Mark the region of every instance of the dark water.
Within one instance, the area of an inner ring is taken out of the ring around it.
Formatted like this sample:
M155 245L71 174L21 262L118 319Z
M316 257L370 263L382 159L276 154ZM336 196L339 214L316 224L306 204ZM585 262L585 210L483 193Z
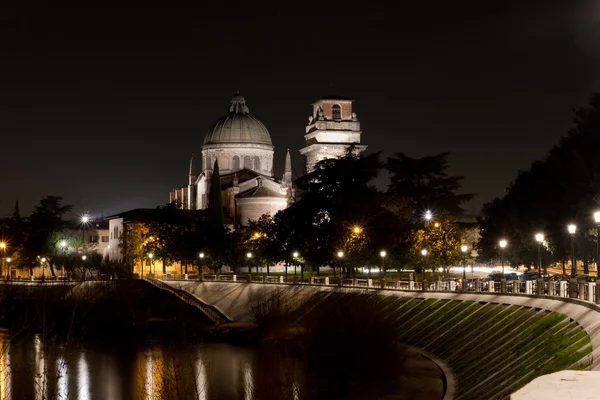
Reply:
M315 399L320 389L309 382L310 373L296 357L283 355L277 352L237 347L225 344L170 345L148 343L143 345L125 342L114 345L91 343L72 343L68 345L48 344L44 346L38 334L21 340L13 339L9 331L0 331L0 399L86 399L193 399L216 400L241 399L247 400L278 399ZM436 397L416 396L414 390L406 387L407 397L396 398L440 398ZM379 394L366 390L358 398L379 398ZM325 382L329 386L339 384L335 382ZM361 392L359 388L351 392L355 394Z

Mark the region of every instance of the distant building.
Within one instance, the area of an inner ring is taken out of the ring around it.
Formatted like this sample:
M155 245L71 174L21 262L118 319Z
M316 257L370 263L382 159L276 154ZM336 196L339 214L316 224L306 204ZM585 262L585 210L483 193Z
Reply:
M83 248L75 249L74 250L82 251L96 252L105 258L108 256L110 247L109 238L109 221L103 220L96 221L90 221L84 226L78 221L72 222L67 230L78 236L83 238Z
M263 123L251 115L244 96L237 94L232 98L227 114L216 120L207 131L201 148L200 171L196 173L195 157L191 157L187 184L170 192L169 203L177 202L183 211L196 212L207 209L214 164L218 161L222 200L226 224L232 227L243 225L266 214L273 216L279 211L286 209L294 200L291 156L288 149L285 158L285 169L280 179L273 175L274 148L269 132ZM330 94L313 103L313 111L305 130L305 147L300 150L305 159L307 171L312 171L318 161L329 158L335 158L345 155L350 145L354 145L357 154L365 150L367 146L360 143L361 137L360 124L352 107L353 100ZM156 210L136 209L109 217L109 248L108 255L110 260L127 260L127 238L122 237L135 222L144 223L150 221ZM136 273L141 273L141 268L147 261L135 266ZM179 265L170 267L169 273L176 273Z
M165 211L160 209L135 209L107 217L109 238L108 258L113 261L125 262L133 265L133 273L147 275L151 270L160 276L163 272L163 264L161 259L149 259L147 254L138 254L139 248L142 244L140 241L142 234L146 232L148 224L154 222L162 220ZM198 210L177 210L174 223L196 222L204 218L205 212ZM175 275L180 273L197 274L197 267L190 265L186 267L177 262L164 267L165 273Z
M313 170L316 163L324 159L337 158L345 155L350 145L355 145L356 154L366 150L367 146L360 144L361 138L360 122L358 120L357 115L352 109L353 100L335 95L324 96L313 104L313 113L309 118L309 122L305 130L305 147L299 151L305 158L306 166L308 173Z
M221 182L224 213L235 225L245 225L251 220L256 220L264 214L274 215L294 201L294 191L292 177L291 157L288 149L286 155L284 172L280 180L273 176L273 165L274 149L269 132L262 122L250 115L249 109L244 98L238 94L232 98L228 114L218 119L207 132L201 149L202 157L200 174L195 175L192 157L187 185L170 193L170 202L178 201L183 209L207 209L210 186L215 159L218 161ZM367 146L360 144L361 137L360 124L352 108L353 100L338 96L330 95L320 99L313 104L313 114L309 119L305 135L306 145L299 151L305 158L307 171L312 171L315 163L323 159L340 157L346 153L350 145L355 144L356 154L364 151Z

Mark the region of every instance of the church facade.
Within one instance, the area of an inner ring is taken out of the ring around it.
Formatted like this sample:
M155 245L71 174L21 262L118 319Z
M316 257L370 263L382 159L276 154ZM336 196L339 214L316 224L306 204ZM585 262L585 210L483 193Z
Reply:
M178 203L182 209L198 210L207 208L211 180L216 178L213 172L215 160L218 164L221 183L224 212L229 224L238 225L245 225L251 220L256 220L265 214L274 215L294 201L294 191L292 175L291 156L288 150L285 156L285 169L280 179L273 175L274 148L269 131L263 123L251 115L244 96L237 94L232 99L227 114L217 120L206 133L201 150L200 172L195 174L194 156L191 160L187 186L171 191L169 201ZM317 162L324 159L343 156L350 145L354 144L356 153L366 150L366 146L360 144L361 135L360 124L352 108L353 100L333 95L324 97L313 103L313 111L305 130L305 146L299 152L305 159L307 171L311 172Z

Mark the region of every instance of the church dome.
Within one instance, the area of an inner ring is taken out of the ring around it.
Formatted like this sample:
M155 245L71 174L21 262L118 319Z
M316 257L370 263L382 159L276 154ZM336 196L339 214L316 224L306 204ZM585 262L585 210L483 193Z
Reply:
M229 113L216 121L207 132L204 141L204 145L223 144L257 144L261 145L272 146L271 136L263 123L249 114L249 109L246 104L244 97L238 93L232 99L229 109Z

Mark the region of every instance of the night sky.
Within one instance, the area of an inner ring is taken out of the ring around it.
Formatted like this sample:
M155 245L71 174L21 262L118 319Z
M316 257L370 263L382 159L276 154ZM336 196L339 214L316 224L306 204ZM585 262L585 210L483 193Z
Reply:
M384 150L384 157L400 151L416 157L451 151L451 173L465 175L464 191L480 194L469 207L477 211L483 203L501 195L517 173L545 154L571 126L572 108L584 105L598 85L600 34L600 5L591 1L403 1L391 8L371 2L358 7L351 2L283 2L259 5L254 2L215 2L200 8L80 9L55 8L39 3L20 9L0 5L0 215L10 212L17 198L26 216L42 196L60 195L77 210L106 215L138 207L153 207L167 203L169 191L186 183L190 153L199 154L205 132L215 120L227 112L230 99L238 89L245 96L252 115L261 120L270 131L276 149L275 175L281 176L286 148L290 148L295 166L302 162L299 152L311 103L326 93L352 97L369 151Z

